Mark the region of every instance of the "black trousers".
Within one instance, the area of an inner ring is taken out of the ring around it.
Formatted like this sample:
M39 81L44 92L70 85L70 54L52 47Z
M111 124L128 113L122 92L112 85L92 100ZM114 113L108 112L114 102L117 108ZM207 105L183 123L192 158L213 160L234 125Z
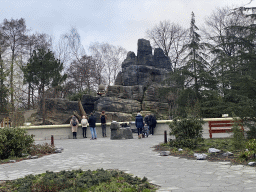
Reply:
M138 135L142 134L142 128L137 128L138 132Z
M86 138L87 127L82 127L83 133L83 138Z
M75 136L77 136L77 132L73 132L73 139L74 139L78 138Z

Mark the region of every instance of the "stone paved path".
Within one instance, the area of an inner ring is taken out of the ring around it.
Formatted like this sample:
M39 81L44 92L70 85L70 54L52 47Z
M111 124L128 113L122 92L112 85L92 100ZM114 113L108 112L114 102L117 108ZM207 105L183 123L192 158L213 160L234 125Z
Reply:
M256 169L252 167L237 165L230 166L228 162L212 162L196 160L191 160L170 156L159 156L158 152L153 151L152 146L163 142L163 135L155 135L142 139L120 140L111 140L109 138L100 138L96 140L83 139L55 140L55 146L64 148L63 153L46 156L38 159L27 160L15 163L4 164L0 165L0 180L10 180L23 177L29 174L38 174L47 171L56 171L78 169L88 170L89 169L94 170L98 168L111 169L119 169L142 178L145 176L153 183L161 186L160 191L188 192L195 191L219 192L222 191L246 191L251 192L256 191ZM49 141L37 141L36 143L51 142Z

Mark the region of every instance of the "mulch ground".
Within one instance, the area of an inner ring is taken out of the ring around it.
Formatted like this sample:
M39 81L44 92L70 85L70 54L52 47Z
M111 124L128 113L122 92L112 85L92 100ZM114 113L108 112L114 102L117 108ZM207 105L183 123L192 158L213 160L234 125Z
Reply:
M239 161L238 154L239 153L234 153L234 155L232 156L226 156L228 157L221 155L225 152L220 151L222 152L216 153L207 154L206 160L213 162L230 162L231 164L238 165L244 165L248 166L248 163L252 161L255 161L255 159L251 159L248 161L242 161L244 162ZM181 151L183 152L178 152L176 151L174 152L170 150L171 149L165 146L157 145L153 147L154 149L154 151L171 151L170 153L171 156L175 156L177 157L184 158L192 160L196 160L196 157L193 156L195 155L187 152ZM208 153L205 151L195 151L195 153ZM254 167L256 167L255 164Z

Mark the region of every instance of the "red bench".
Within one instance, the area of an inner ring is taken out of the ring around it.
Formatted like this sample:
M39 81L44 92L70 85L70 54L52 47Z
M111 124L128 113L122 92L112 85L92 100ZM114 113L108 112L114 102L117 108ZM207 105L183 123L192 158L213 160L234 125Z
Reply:
M231 120L224 120L222 121L211 121L207 122L209 123L209 135L211 139L212 137L212 133L222 133L231 132L232 127L235 121ZM240 126L242 131L244 131L243 124L242 126L242 121L238 121L238 125Z

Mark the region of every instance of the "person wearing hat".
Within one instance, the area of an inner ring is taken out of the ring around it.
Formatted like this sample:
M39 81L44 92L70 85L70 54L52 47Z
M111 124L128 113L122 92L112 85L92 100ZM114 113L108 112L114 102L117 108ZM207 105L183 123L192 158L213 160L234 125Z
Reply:
M139 112L136 117L135 124L137 128L138 132L138 138L141 139L142 135L142 129L144 126L143 118Z

